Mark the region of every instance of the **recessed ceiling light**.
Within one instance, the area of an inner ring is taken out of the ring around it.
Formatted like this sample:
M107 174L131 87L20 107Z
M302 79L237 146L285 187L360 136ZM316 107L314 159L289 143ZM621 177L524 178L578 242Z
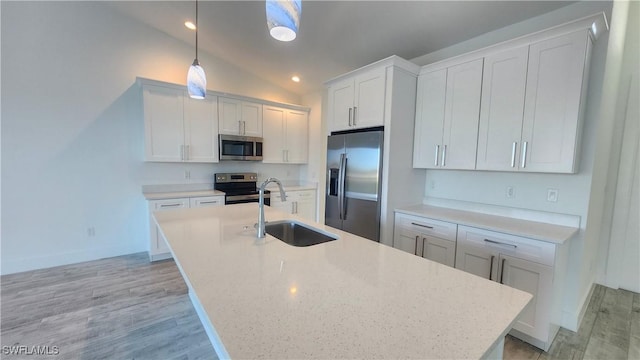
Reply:
M290 79L293 81L298 83L299 81L300 83L300 77L298 76L294 76Z
M184 24L187 28L191 30L195 30L196 28L195 24L194 23L190 21L186 21Z

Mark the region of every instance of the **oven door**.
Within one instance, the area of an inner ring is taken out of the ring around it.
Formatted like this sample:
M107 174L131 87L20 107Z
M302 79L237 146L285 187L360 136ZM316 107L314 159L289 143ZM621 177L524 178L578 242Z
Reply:
M219 137L219 156L220 160L253 161L262 160L262 145L263 141L262 138L220 134Z
M259 202L259 194L249 194L247 195L227 195L225 198L225 205L228 205L246 203ZM270 205L270 194L264 193L264 205Z

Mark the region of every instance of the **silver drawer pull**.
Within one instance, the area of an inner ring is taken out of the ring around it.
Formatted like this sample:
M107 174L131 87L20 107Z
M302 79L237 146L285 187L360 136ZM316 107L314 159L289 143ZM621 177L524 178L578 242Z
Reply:
M200 204L214 204L220 202L217 200L214 200L210 201L201 201Z
M434 227L425 225L412 222L411 224L417 226L426 228L430 229L434 229L432 228Z
M484 241L490 243L500 245L509 246L515 248L517 248L517 245L513 244L504 243L488 239L485 238Z
M161 207L174 207L183 205L179 203L176 203L172 204L163 204L159 206Z

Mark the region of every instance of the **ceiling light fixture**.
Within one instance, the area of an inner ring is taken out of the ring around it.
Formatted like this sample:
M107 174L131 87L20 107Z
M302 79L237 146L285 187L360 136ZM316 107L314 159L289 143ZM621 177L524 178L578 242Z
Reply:
M184 24L185 26L186 27L191 30L195 30L196 28L195 24L194 23L190 21L186 21Z
M297 83L301 82L300 81L300 77L295 75L293 76L292 76L291 80Z
M298 31L301 14L301 0L266 0L266 10L267 22L270 34L274 38L280 41L291 41L295 39Z
M206 92L206 76L204 70L200 65L198 59L198 31L197 27L198 19L198 1L196 0L196 17L195 21L196 37L196 55L194 60L192 64L189 69L187 77L187 85L188 93L191 98L198 99L204 99Z

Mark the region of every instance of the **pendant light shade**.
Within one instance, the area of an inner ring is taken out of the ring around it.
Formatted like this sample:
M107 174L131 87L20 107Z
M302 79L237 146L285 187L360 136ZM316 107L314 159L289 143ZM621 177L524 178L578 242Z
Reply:
M187 85L188 93L191 98L198 99L204 99L206 92L206 76L204 70L200 65L196 57L193 63L190 67L188 72L187 81Z
M203 68L200 65L198 59L198 4L197 0L196 1L196 19L195 23L196 39L196 55L194 60L192 64L189 69L187 77L187 87L188 93L191 98L198 99L204 99L206 94L206 75Z
M280 41L291 41L295 39L298 31L301 14L301 0L266 0L266 10L267 22L270 34L274 38Z

